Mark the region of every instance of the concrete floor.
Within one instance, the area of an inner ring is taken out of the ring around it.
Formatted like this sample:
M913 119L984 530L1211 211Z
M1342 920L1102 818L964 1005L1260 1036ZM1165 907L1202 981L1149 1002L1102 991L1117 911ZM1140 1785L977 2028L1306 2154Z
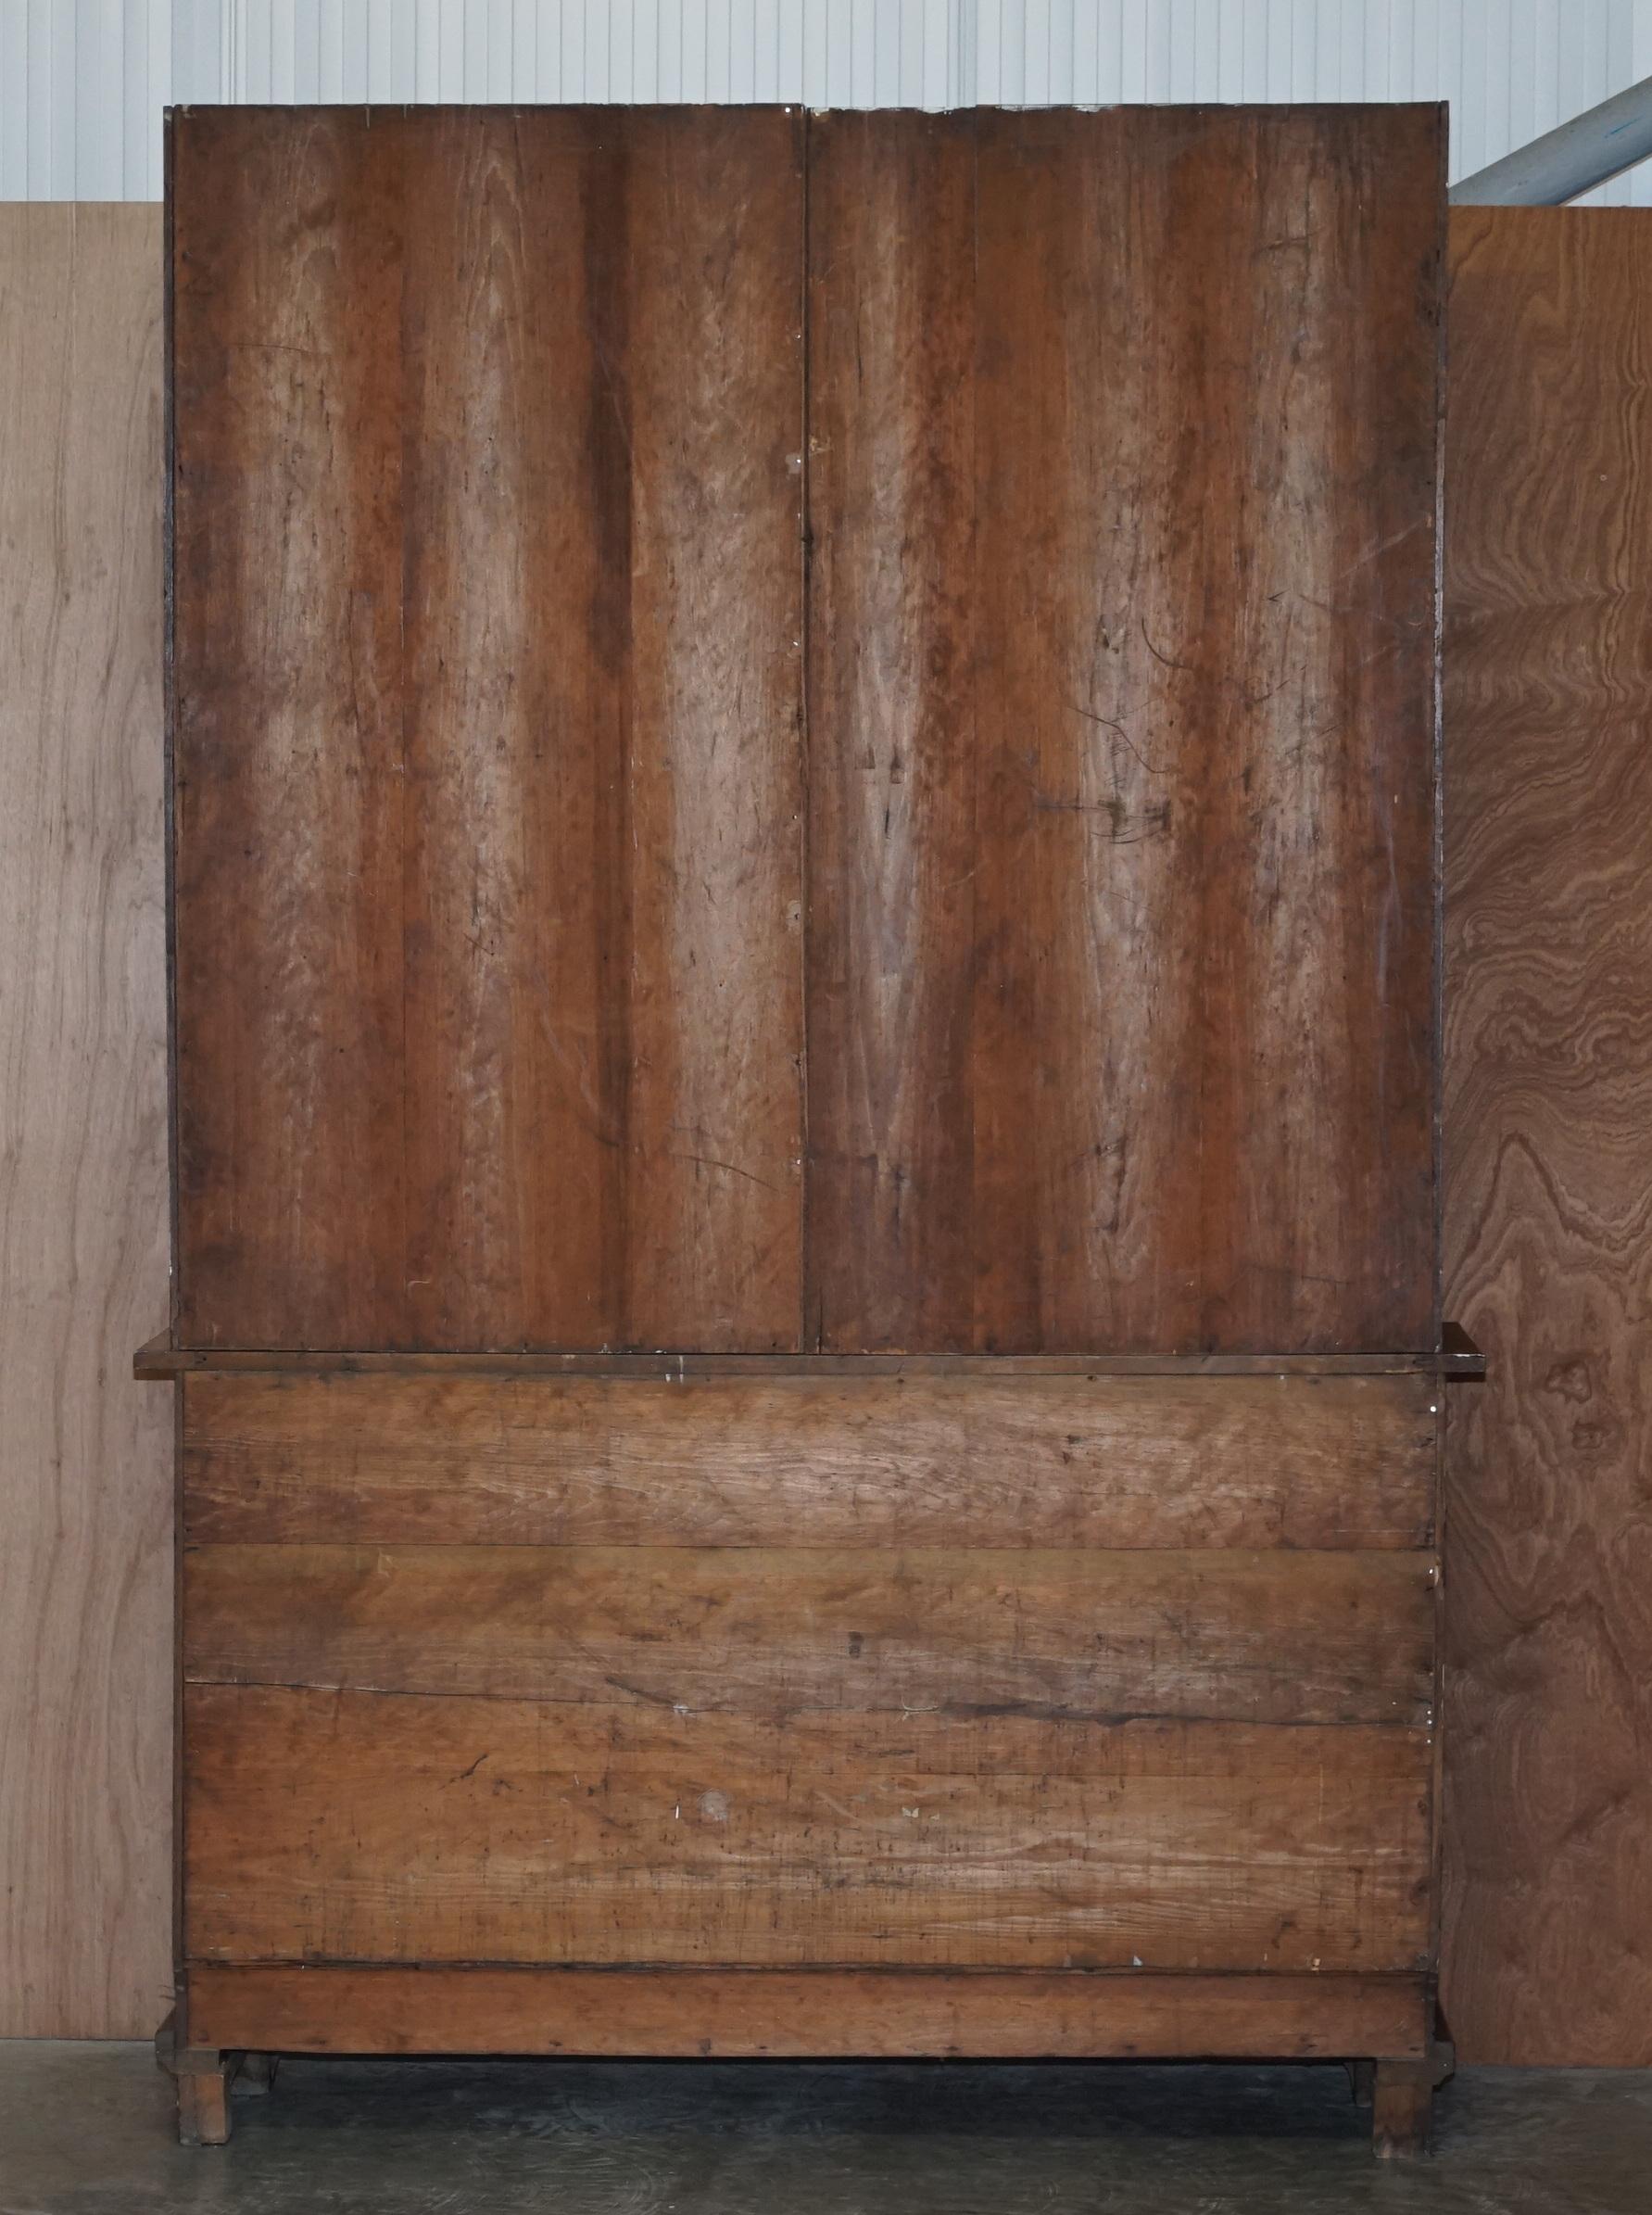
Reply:
M226 2149L184 2150L173 2142L170 2090L144 2045L0 2042L0 2215L1652 2215L1652 2073L1466 2071L1440 2097L1437 2153L1427 2162L1377 2166L1341 2068L800 2065L286 2061L270 2098L236 2101L235 2137Z

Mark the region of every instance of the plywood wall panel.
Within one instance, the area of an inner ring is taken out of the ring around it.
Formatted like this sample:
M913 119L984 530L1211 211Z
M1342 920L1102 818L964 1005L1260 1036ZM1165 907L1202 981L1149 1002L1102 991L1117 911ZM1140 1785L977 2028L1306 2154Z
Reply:
M1460 2055L1476 2062L1652 2064L1652 1566L1646 1520L1652 1292L1652 220L1638 212L1469 209L1453 214L1445 605L1446 873L1445 1243L1447 1302L1489 1355L1488 1383L1453 1396L1448 1462L1444 1999Z
M812 1329L826 1347L972 1343L981 1351L1423 1347L1435 1343L1434 599L1443 120L1431 108L1335 109L823 119L813 133L812 426L818 437L812 706L811 1143ZM955 1241L967 1220L973 1282L965 1318Z
M161 229L159 210L141 207L0 206L0 2035L148 2037L170 2005L171 1393L130 1381L131 1345L163 1324L168 1304L161 718Z
M478 110L390 116L220 111L174 123L181 1333L198 1344L795 1348L801 1283L802 119L784 114Z

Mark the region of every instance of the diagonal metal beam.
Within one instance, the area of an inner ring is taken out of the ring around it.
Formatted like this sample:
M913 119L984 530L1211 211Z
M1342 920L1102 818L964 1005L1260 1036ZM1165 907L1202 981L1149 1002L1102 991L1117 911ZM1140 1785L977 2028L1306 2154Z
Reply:
M1648 78L1574 118L1458 183L1448 195L1453 205L1558 205L1576 197L1652 156L1652 78Z

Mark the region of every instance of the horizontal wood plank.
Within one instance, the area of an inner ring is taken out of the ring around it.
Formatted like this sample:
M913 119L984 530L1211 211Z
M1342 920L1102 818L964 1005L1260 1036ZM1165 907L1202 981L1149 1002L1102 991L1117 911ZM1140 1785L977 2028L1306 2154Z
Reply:
M1052 1968L1412 1969L1427 1965L1431 1744L1421 1728L1062 1723L1015 1717L813 1714L781 1723L721 1713L682 1715L622 1700L588 1706L198 1686L186 1698L187 1949L194 1958L784 1965L952 1964Z
M185 1553L185 1673L190 1681L262 1682L575 1702L612 1700L776 1715L813 1709L1000 1711L1119 1721L1135 1715L1255 1722L1425 1722L1431 1697L1433 1568L1430 1556L1396 1552L739 1550L711 1548L386 1548L216 1546Z
M185 1381L183 1476L187 1535L197 1542L351 1542L552 1545L1418 1548L1431 1538L1438 1393L1430 1378L1226 1379L945 1378L662 1382L658 1381L194 1375Z
M230 1968L195 1965L187 1969L185 1998L190 2038L216 2047L319 2053L497 2053L700 2057L826 2057L1041 2058L1219 2056L1331 2060L1352 2055L1419 2057L1425 2052L1431 2001L1424 1979L1372 1976L1235 1976L1011 1972L768 1971Z
M1088 1355L908 1355L703 1354L683 1349L634 1354L536 1352L422 1351L359 1347L344 1351L250 1346L206 1348L176 1345L169 1334L158 1335L133 1352L134 1375L154 1381L189 1373L404 1374L523 1376L588 1376L682 1381L695 1378L957 1375L1164 1376L1264 1375L1280 1377L1388 1374L1476 1378L1485 1373L1485 1357L1449 1327L1438 1348L1318 1354L1139 1353Z

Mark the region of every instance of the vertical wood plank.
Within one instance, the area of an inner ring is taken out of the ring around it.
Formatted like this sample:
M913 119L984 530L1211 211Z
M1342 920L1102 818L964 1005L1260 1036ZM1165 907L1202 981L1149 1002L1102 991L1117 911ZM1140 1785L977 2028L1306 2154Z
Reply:
M832 118L815 126L812 192L813 457L810 1332L831 1348L973 1344L980 1350L1305 1349L1433 1344L1435 1327L1433 712L1440 120L1429 108Z
M401 515L402 424L400 137L343 110L210 110L172 121L173 719L179 1330L184 1343L347 1345L401 1338L407 1309L403 1085Z
M625 781L627 482L624 392L624 126L598 133L579 110L523 120L507 109L443 112L410 124L402 320L407 385L405 514L397 551L406 593L406 1094L410 1165L407 1341L435 1346L618 1343L623 1335L624 1239Z
M974 572L975 125L971 116L825 115L812 122L810 146L810 955L808 974L811 1209L805 1323L809 1343L830 1350L968 1349L973 1338L971 1019L975 837Z
M984 1350L1100 1348L1327 1348L1432 1343L1436 1308L1433 1222L1433 580L1441 134L1434 109L979 116L977 568L980 633L976 1088L977 1343Z
M163 1323L168 1301L162 832L161 225L158 208L36 205L0 207L0 2037L149 2037L170 2004L170 1544L172 1393L130 1382L132 1340Z
M983 1350L1193 1342L1189 1308L1198 1296L1200 1116L1198 984L1203 864L1187 821L1199 804L1180 754L1192 672L1173 665L1180 596L1202 597L1194 536L1177 537L1179 499L1166 419L1220 405L1230 361L1199 391L1175 342L1209 254L1165 235L1166 118L1153 117L1139 148L1118 129L1078 133L1053 114L980 129L977 443L981 834L975 881L979 965L976 1010L977 1342ZM1149 167L1133 185L1133 156Z
M187 1342L336 1346L796 1348L801 1277L801 118L779 113L442 110L405 116L226 114L177 125L177 572L181 1326Z
M1452 214L1451 371L1447 426L1445 1231L1448 1299L1489 1356L1486 1385L1453 1397L1449 1438L1444 1999L1463 2059L1539 2065L1652 2065L1652 1609L1648 1609L1647 1437L1652 1417L1652 218L1638 210L1471 209Z
M627 1339L637 1345L758 1351L799 1347L802 1264L802 853L803 119L801 111L650 109L631 118L632 192L627 238L632 490L627 865L631 872Z

